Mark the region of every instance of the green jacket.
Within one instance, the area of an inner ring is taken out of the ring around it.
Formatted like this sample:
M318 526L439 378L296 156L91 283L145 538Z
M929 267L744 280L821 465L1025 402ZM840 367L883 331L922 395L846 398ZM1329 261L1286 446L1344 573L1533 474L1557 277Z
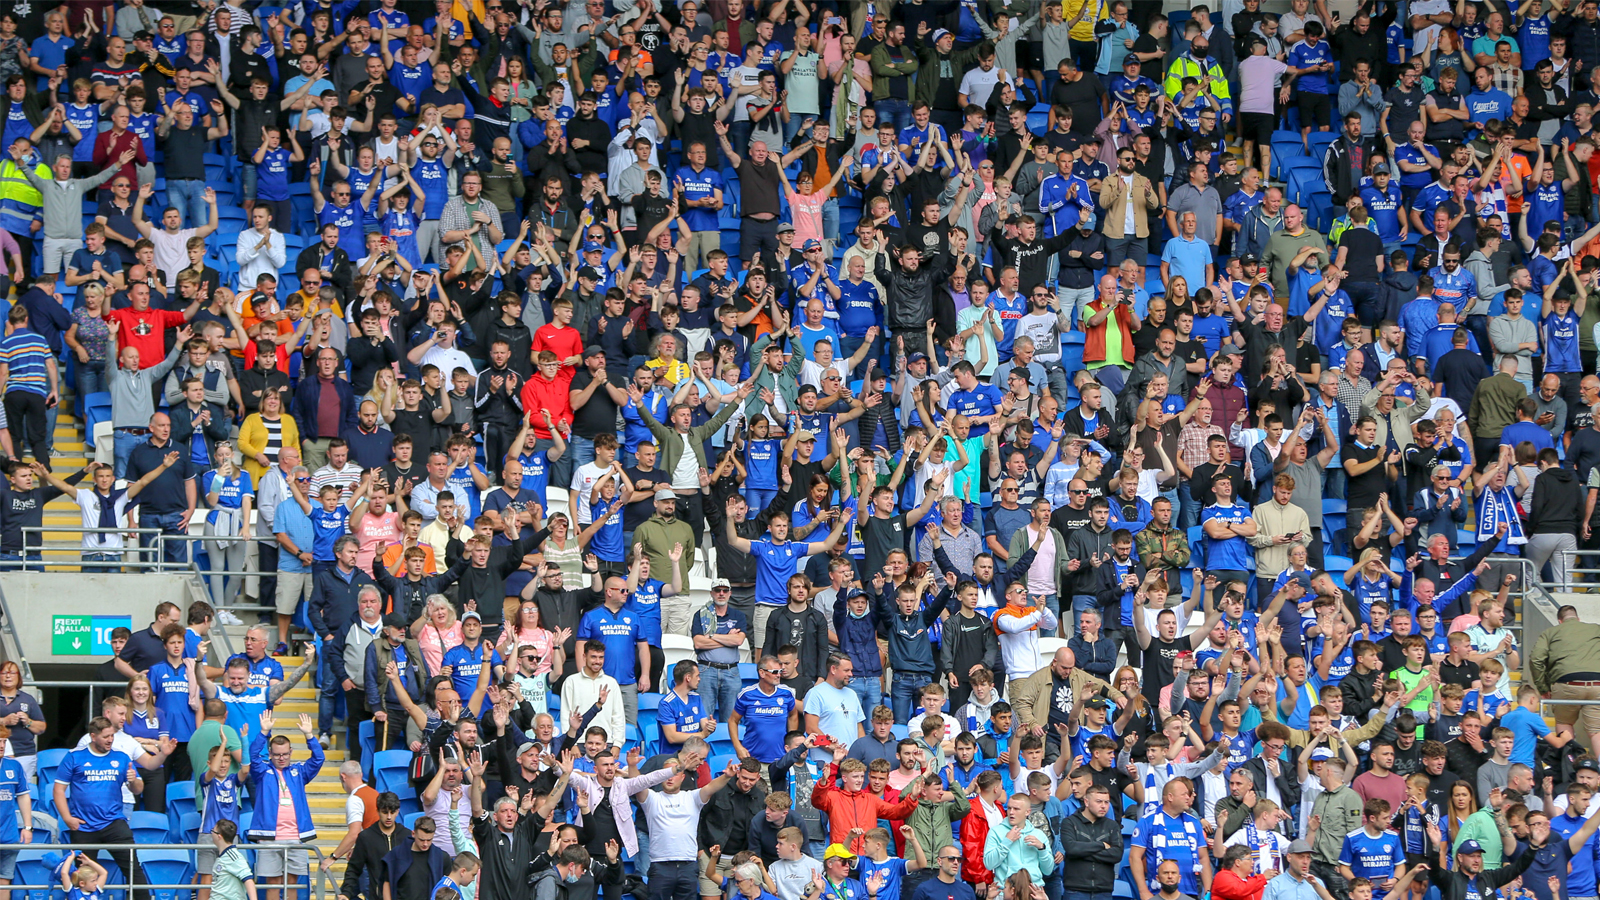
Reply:
M679 562L682 570L682 583L687 591L689 583L689 570L693 562L693 551L696 545L695 532L692 526L681 518L666 519L658 514L650 517L635 530L633 541L642 545L645 556L649 559L654 577L670 582L671 561L669 552L674 544L681 544L685 551Z
M917 48L921 74L916 80L913 104L921 101L933 107L941 77L940 60L948 61L950 68L950 79L958 85L966 72L977 65L980 44L963 50L954 51L948 55L939 53L934 45L928 45ZM875 48L873 56L875 63L877 52ZM874 76L878 72L874 64ZM877 96L875 76L875 96Z
M954 843L952 824L968 815L970 808L969 800L956 783L952 801L947 802L931 803L921 800L905 822L912 828L927 857L929 864L933 865L938 852ZM907 854L912 854L911 848L906 847Z
M759 369L754 380L754 391L745 403L746 418L752 418L765 410L767 405L759 396L762 389L769 389L783 398L785 408L791 410L798 409L797 398L800 386L798 378L805 358L801 353L791 354L789 362L775 375L764 366L759 365L766 346L774 339L770 333L757 338L750 348L749 357ZM769 418L777 420L782 418L775 411L768 413Z
M683 453L683 442L681 436L669 426L658 423L647 406L637 406L640 416L653 435L658 448L658 468L664 473L674 473ZM704 442L724 425L738 408L736 404L725 404L711 420L701 425L690 428L687 437L701 468L709 468L704 448Z
M915 50L908 44L902 44L902 50L907 58L903 63L895 64L888 53L886 45L880 45L874 48L869 58L869 63L873 76L873 98L881 100L889 97L888 78L898 75L911 76L918 71L919 61ZM910 96L914 98L920 95L920 86L912 88Z
M1059 586L1067 581L1071 572L1068 568L1069 558L1067 553L1065 540L1059 531L1050 527L1051 540L1054 544L1056 569L1055 581L1059 591ZM1016 560L1029 550L1032 544L1028 537L1027 527L1022 527L1013 533L1008 549L1008 559ZM1020 673L1010 677L1026 677Z

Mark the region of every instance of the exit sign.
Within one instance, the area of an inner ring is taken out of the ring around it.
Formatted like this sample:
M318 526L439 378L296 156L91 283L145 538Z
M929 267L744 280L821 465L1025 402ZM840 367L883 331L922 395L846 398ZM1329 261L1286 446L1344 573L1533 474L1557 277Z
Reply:
M109 656L113 653L110 641L110 633L118 627L131 628L131 616L85 616L57 615L53 617L52 638L52 654L59 656L79 655L88 656Z

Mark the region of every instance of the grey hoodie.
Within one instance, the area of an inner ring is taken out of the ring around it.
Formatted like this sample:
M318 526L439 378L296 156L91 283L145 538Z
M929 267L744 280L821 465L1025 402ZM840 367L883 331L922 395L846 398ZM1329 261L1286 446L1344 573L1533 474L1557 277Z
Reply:
M1478 287L1478 296L1480 303L1475 303L1471 309L1460 312L1464 315L1481 315L1487 313L1488 304L1497 295L1508 289L1510 285L1496 283L1491 261L1480 249L1472 252L1463 263L1464 267L1474 278Z

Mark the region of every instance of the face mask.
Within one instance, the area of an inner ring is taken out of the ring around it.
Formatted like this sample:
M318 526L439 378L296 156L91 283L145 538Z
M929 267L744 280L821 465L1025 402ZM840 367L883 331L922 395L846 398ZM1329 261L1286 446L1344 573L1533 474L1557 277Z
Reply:
M868 613L864 611L859 614L853 611L847 611L850 617L858 620L866 618Z
M564 883L571 884L578 882L581 876L577 874L569 874L563 873L562 878Z
M1195 59L1200 60L1206 59L1208 55L1208 48L1192 47L1192 54Z

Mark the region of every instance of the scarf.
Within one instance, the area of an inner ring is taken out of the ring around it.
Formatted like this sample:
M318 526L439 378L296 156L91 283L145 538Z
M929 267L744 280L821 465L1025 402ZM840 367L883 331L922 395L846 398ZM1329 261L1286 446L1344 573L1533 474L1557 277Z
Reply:
M102 495L97 491L93 491L99 506L97 528L106 529L114 529L118 527L116 508L119 500L126 493L126 489L113 488L107 495ZM92 535L96 544L103 546L118 535L106 533Z
M1245 832L1247 845L1255 849L1255 876L1273 870L1282 870L1277 841L1274 835L1268 834L1264 840L1255 826L1253 817L1245 820L1243 830Z
M1496 540L1496 533L1499 525L1504 524L1508 527L1504 543L1511 546L1521 545L1527 542L1511 491L1506 486L1499 489L1486 489L1479 504L1478 523L1476 534L1478 542Z

